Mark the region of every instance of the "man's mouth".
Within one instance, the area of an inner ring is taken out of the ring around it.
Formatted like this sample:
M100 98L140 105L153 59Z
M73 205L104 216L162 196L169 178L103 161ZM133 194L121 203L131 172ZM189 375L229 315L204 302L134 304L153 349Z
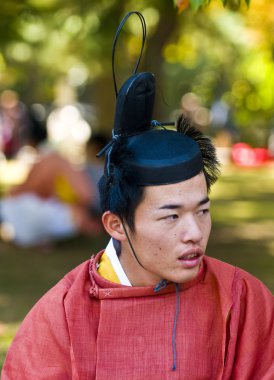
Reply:
M199 248L192 248L183 253L178 259L183 265L183 266L187 268L191 268L195 267L200 264L201 259L204 254L203 250Z

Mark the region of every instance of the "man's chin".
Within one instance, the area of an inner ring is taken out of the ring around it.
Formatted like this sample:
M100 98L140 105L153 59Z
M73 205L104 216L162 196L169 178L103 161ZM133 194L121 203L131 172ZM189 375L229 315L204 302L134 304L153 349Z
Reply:
M172 282L180 284L185 283L186 283L195 279L199 273L200 265L196 265L198 266L191 268L182 270L182 272L176 276L173 276L172 279L169 280Z

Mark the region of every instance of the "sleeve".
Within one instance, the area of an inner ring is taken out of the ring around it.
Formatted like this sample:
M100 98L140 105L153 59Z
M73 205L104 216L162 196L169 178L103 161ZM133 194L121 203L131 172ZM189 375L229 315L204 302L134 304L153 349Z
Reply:
M70 359L70 342L64 306L64 300L67 290L65 284L65 280L62 280L43 297L33 308L26 317L22 324L11 345L5 360L2 372L1 380L67 380L72 379Z
M225 379L236 380L274 380L274 300L273 296L267 288L258 280L252 276L240 270L236 275L233 290L233 305L231 315L229 330L229 338L228 353L226 363L226 374Z

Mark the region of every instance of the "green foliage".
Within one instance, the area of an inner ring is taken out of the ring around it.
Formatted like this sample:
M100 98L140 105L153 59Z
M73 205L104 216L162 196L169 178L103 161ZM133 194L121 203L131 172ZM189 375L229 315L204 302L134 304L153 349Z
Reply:
M155 115L167 120L175 108L180 107L181 99L184 93L191 91L197 94L203 106L209 108L216 99L224 100L230 107L234 123L238 128L240 137L255 144L265 145L269 132L273 125L274 94L273 63L274 38L272 33L274 8L271 1L267 0L263 6L259 0L253 0L251 9L247 9L248 0L189 0L175 1L176 7L172 1L142 0L138 2L121 0L103 1L49 0L3 0L0 4L0 91L10 87L17 90L22 100L27 104L35 102L50 104L54 101L56 84L62 79L74 88L79 100L94 104L99 113L101 123L111 130L113 122L113 109L115 100L111 75L111 52L114 34L120 21L127 12L133 9L141 11L146 18L148 36L140 69L154 72L157 78L158 89L165 94L156 99ZM119 40L116 57L118 85L131 73L140 50L141 28L137 18L132 17L125 26ZM181 12L177 11L182 4L187 7ZM240 6L237 13L234 6Z
M240 8L240 7L243 2L248 6L250 5L250 0L221 0L224 6L232 9L236 9Z
M175 7L176 5L180 11L181 11L185 10L190 4L191 9L195 12L201 8L206 6L213 0L174 0ZM250 2L250 0L221 0L223 6L233 10L238 10L244 2L249 8Z
M204 1L206 0L189 0L190 5L193 10L196 11L197 11L201 6L206 5L210 2L208 0Z

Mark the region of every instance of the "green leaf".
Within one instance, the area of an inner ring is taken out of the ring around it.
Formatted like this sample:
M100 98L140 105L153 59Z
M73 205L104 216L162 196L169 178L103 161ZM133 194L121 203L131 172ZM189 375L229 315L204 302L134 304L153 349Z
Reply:
M202 5L207 4L207 0L190 0L189 2L191 6L191 8L195 11L197 11Z

